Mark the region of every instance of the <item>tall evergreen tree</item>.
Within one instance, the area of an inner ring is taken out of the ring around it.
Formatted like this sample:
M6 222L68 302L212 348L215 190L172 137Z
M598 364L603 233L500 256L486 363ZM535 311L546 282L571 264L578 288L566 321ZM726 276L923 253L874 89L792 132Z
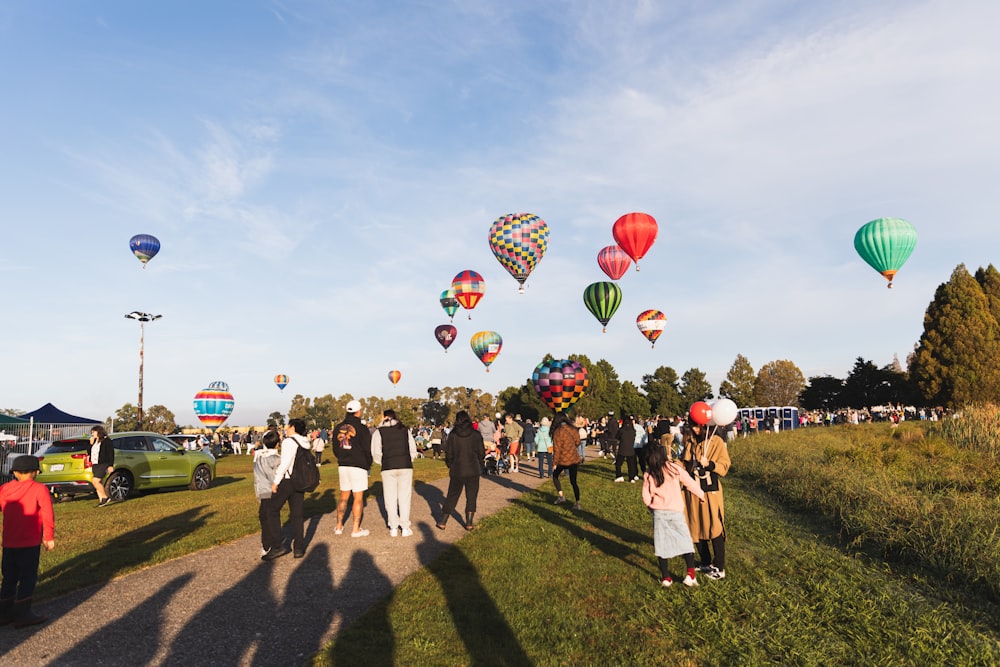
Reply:
M680 392L685 406L689 406L693 403L699 401L705 401L714 398L711 385L707 380L705 374L697 368L691 368L685 372L681 379Z
M650 404L647 399L631 381L625 381L622 385L621 395L622 405L622 412L636 417L647 418L652 417Z
M811 410L833 410L847 406L842 397L842 393L844 386L844 381L829 375L809 377L809 383L801 393L799 398L801 407Z
M926 402L937 405L958 406L971 402L1000 401L1000 324L991 311L990 299L979 282L970 275L964 264L960 264L953 272L951 278L937 288L934 299L928 307L924 319L924 330L912 359L910 371ZM994 271L981 271L984 283L993 291Z
M643 375L641 388L645 393L654 414L661 416L674 416L683 414L687 410L679 390L679 377L672 367L660 366L651 374Z
M754 392L755 374L753 368L748 359L741 354L738 354L728 372L724 381L720 384L719 393L721 397L728 398L735 402L739 407L752 406L754 402Z

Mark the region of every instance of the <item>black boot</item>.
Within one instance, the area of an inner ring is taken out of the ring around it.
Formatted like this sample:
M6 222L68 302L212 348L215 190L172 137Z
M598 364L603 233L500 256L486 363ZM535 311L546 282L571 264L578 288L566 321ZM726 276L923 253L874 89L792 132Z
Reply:
M14 597L0 599L0 626L7 625L13 620L13 613Z
M470 531L475 528L474 521L474 512L466 512L465 530Z
M449 517L449 513L445 512L442 508L442 516L440 520L435 524L438 529L445 530L447 522Z
M47 617L36 615L31 612L31 604L32 598L27 598L20 600L16 600L13 605L13 628L20 628L39 624L47 621Z

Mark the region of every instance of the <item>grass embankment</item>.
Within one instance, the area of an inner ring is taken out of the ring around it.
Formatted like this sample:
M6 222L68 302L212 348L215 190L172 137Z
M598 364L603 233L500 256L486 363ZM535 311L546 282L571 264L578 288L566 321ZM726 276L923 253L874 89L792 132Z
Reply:
M259 532L258 502L254 495L252 463L249 456L226 456L217 461L217 477L209 490L197 492L183 488L142 494L123 502L96 509L96 496L90 495L55 504L56 532L56 550L42 553L36 599L44 600L197 551L229 542ZM321 483L315 493L307 494L304 506L306 518L336 510L337 465L321 466ZM441 460L417 459L414 471L415 483L439 479L448 472ZM378 466L374 466L371 479L372 489L369 496L382 494ZM287 506L282 519L287 519Z
M782 664L975 665L1000 664L1000 611L988 591L996 591L997 517L988 475L971 471L977 458L915 428L839 427L753 437L732 444L733 469L725 482L728 536L727 578L723 581L702 580L699 588L661 588L651 542L649 514L641 503L639 484L614 484L609 462L587 462L582 471L583 511L554 506L551 482L522 497L515 506L482 522L482 527L415 576L345 632L315 660L317 664L458 664L617 665L631 664L728 665ZM681 575L681 559L674 559L675 573Z

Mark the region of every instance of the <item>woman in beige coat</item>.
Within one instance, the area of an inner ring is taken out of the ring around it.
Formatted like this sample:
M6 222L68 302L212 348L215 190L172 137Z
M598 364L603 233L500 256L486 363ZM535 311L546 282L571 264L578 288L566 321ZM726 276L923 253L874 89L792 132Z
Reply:
M701 501L688 490L684 489L685 514L693 540L697 546L701 562L700 570L712 579L720 580L725 578L725 544L724 499L720 478L725 476L731 464L725 440L717 435L707 438L706 427L692 423L684 437L684 448L682 459L688 472L699 481L702 489L705 493L705 502Z

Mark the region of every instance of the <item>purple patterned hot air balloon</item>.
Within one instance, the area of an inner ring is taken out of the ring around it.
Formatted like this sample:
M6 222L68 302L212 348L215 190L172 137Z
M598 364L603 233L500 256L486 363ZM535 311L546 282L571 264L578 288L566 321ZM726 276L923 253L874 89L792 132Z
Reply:
M564 412L583 395L589 383L587 370L579 362L566 359L545 361L537 365L532 375L532 383L541 400L555 412Z

